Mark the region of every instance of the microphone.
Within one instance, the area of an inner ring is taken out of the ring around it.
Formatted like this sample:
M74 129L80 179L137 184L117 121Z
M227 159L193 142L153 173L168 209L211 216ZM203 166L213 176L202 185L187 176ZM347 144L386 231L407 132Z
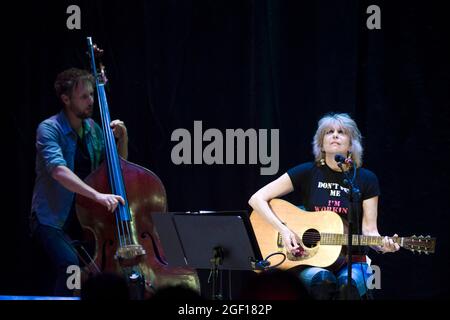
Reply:
M335 160L337 163L340 168L344 162L345 164L345 159L346 161L345 157L340 154L336 154L334 160L335 158Z

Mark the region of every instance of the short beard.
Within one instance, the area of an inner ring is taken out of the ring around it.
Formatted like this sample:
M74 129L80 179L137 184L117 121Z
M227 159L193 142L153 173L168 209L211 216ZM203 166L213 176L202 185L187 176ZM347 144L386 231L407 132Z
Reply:
M88 114L80 112L79 112L75 114L77 118L81 119L82 120L90 118L92 114L92 112Z
M91 117L92 115L92 111L88 113L76 110L73 110L72 108L72 110L74 114L78 119L83 120Z

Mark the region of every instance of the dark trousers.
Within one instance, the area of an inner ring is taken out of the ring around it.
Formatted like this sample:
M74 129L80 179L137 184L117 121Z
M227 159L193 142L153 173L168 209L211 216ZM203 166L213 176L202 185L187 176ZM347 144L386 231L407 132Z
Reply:
M54 294L57 296L73 296L73 290L69 289L67 285L67 279L71 274L67 272L67 268L72 265L79 266L79 260L74 246L71 244L73 240L77 240L81 239L81 228L75 214L72 211L62 230L42 224L37 221L37 218L32 224L33 238L38 241L50 259L56 273L56 280L54 290Z

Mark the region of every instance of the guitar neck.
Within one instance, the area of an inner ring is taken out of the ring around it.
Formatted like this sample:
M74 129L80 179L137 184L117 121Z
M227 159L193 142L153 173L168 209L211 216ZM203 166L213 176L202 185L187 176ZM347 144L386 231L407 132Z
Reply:
M366 246L382 246L384 237L378 236L352 235L352 245L357 246L357 245ZM321 237L320 243L323 245L348 245L348 234L339 234L321 233ZM403 246L404 237L394 237L396 238L391 238L394 242L400 244L398 245Z

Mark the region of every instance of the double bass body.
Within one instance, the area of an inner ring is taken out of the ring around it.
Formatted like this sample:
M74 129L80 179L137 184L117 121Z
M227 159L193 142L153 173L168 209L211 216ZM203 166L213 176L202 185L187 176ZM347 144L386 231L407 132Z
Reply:
M121 247L116 234L116 217L104 207L88 198L78 195L76 200L77 214L83 228L88 229L95 240L95 247L93 260L101 271L123 275L130 284L134 276L139 275L143 278L145 290L143 297L150 297L157 289L167 286L184 285L198 292L200 287L198 277L194 269L168 266L164 258L164 254L151 217L151 212L167 212L167 201L165 189L159 178L149 170L120 158L121 167L131 216L130 225L130 234L134 244L128 247ZM108 172L104 161L100 167L86 178L85 182L92 187L102 193L112 193L108 184ZM133 295L138 298L141 294Z

